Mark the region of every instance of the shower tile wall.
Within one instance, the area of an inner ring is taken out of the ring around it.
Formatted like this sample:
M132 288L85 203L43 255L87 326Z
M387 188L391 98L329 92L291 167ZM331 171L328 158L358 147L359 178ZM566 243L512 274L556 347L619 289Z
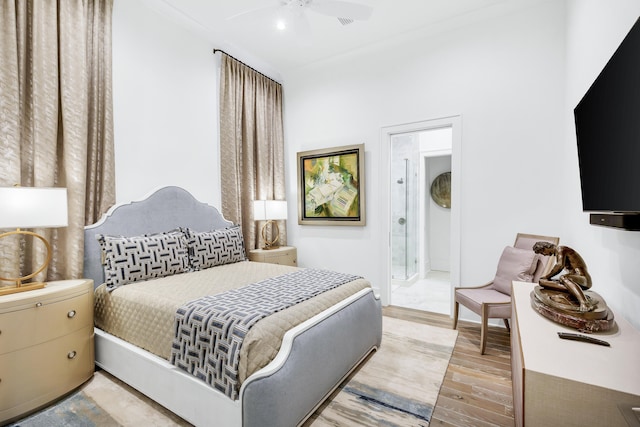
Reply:
M417 229L418 225L417 216L417 166L416 162L419 143L416 133L393 136L391 150L392 162L391 166L392 212L391 218L392 246L392 279L401 281L411 279L417 272Z

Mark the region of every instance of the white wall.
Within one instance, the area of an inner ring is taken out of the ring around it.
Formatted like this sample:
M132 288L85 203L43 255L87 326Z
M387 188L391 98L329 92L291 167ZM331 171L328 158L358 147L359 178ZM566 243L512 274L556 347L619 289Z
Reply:
M200 200L220 206L220 186L218 148L217 83L217 67L212 45L183 26L162 16L140 0L115 0L113 12L113 96L117 203L143 198L151 191L166 185L176 185L184 187Z
M424 172L421 195L421 204L424 210L424 219L423 224L426 229L420 229L422 240L426 240L425 258L422 262L427 262L425 270L451 271L451 241L452 237L451 228L451 207L445 208L436 204L431 196L431 186L435 178L442 173L452 171L451 154L453 150L453 129L449 127L443 127L420 132L419 136L420 140L419 147L421 159L424 163Z
M430 186L434 179L442 173L451 171L451 156L426 157L428 172L428 176L425 183L426 197L427 220L428 230L424 233L427 240L428 248L427 252L429 257L431 270L442 271L450 271L451 265L450 261L451 221L451 209L439 206L430 196ZM451 134L449 131L449 139Z
M512 244L517 232L563 235L562 213L550 210L565 195L545 179L563 168L562 160L555 154L564 142L564 3L552 1L529 10L474 25L432 38L419 39L375 51L371 49L334 62L317 65L285 77L285 123L287 147L288 200L296 201L295 156L296 151L364 142L366 151L367 227L334 227L300 226L290 220L288 224L288 240L297 246L299 263L304 266L332 268L362 274L378 287L384 282L381 253L389 238L381 234L381 210L386 209L387 195L380 194L381 183L380 170L387 160L380 158L380 127L456 115L462 115L461 234L461 277L464 285L482 284L494 276L497 261L504 246ZM291 202L289 217L296 218L296 206Z
M640 319L632 317L640 310L640 233L592 227L581 208L572 110L640 13L638 0L554 0L532 9L429 38L407 41L400 45L387 44L383 50L372 49L285 76L285 141L289 207L288 240L298 247L300 265L325 267L364 274L378 287L383 280L380 255L389 238L381 234L380 212L387 198L379 192L381 166L387 159L380 159L380 127L461 114L463 123L462 162L461 275L463 284L477 284L491 278L503 246L511 243L518 231L555 235L584 255L594 278L594 289L603 294L618 316L625 316L638 328ZM182 185L203 201L219 206L220 188L217 143L217 72L211 44L199 35L157 14L145 0L115 0L113 18L113 68L117 201L136 200L161 185ZM367 191L367 227L325 227L296 225L296 151L365 142Z
M597 0L573 0L568 3L567 40L567 65L566 106L564 110L566 135L563 153L564 174L560 177L564 188L563 210L567 218L567 226L560 242L579 251L587 264L593 279L593 290L601 294L612 308L616 316L623 316L636 327L640 329L640 255L640 232L623 231L589 225L588 214L582 212L573 109L602 69L640 15L640 3L636 0L613 0L604 2Z

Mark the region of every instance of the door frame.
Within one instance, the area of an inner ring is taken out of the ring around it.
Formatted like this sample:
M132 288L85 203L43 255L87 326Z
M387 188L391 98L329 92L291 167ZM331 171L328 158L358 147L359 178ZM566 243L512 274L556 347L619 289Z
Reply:
M383 282L380 287L382 304L386 306L391 303L391 201L390 193L391 171L391 150L392 136L399 134L417 132L445 127L452 127L452 146L451 161L452 165L451 212L450 256L451 270L451 291L453 295L453 288L460 283L461 201L461 155L462 133L462 117L458 115L409 123L382 127L380 133L380 178L381 188L382 222L383 235L387 235L386 243L381 250L380 263L382 267Z

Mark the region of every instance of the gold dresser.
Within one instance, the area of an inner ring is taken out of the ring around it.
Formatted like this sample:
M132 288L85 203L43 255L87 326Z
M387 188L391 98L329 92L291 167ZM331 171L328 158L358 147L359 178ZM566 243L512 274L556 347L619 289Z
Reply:
M93 291L93 281L85 279L50 282L42 289L0 296L0 425L41 407L69 392L91 378L94 372Z

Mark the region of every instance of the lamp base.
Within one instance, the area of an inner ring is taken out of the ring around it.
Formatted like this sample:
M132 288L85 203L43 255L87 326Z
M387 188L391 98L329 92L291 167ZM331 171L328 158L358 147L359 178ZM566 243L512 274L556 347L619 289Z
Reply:
M32 236L40 240L44 243L46 250L46 257L45 261L37 270L30 274L16 278L10 278L0 277L0 282L13 282L13 285L7 286L0 286L0 296L3 295L44 288L47 284L43 282L23 283L23 281L31 279L41 272L47 267L51 260L51 247L48 241L42 236L33 232L17 229L17 230L0 234L0 238L3 238L14 235L19 235Z
M278 248L280 246L278 242L279 238L279 228L277 222L273 220L268 220L263 226L261 230L261 234L264 242L263 250L269 250ZM274 230L272 230L276 237L271 240L267 239L267 235L266 228L269 224L273 224Z
M5 295L16 293L44 288L47 284L43 282L32 283L24 284L9 286L0 287L0 296Z
M261 248L264 250L271 250L279 248L281 246L278 244L275 244L271 245L266 245Z

